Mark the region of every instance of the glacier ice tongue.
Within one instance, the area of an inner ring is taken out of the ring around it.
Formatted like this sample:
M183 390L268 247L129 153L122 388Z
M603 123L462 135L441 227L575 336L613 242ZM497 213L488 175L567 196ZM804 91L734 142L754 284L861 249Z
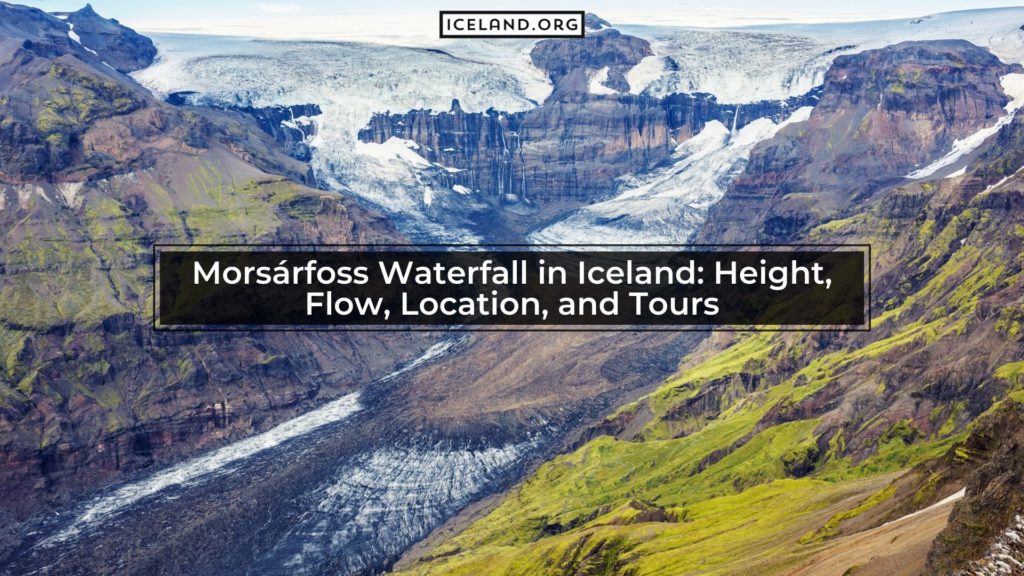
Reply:
M356 136L375 112L417 109L447 110L455 98L466 111L483 111L491 107L507 111L521 111L531 108L551 90L549 84L528 60L529 43L454 43L445 51L344 42L271 41L235 38L162 34L154 36L161 53L155 65L133 74L136 79L158 95L190 91L199 104L264 107L278 105L319 104L322 114L311 119L317 132L309 144L312 150L311 165L319 182L340 192L357 196L391 213L401 228L411 236L451 242L479 242L478 235L452 222L430 217L429 210L451 207L473 210L478 200L436 185L431 175L446 168L418 161L414 149L402 150L392 143L365 146Z
M609 243L633 244L686 243L703 223L709 208L720 200L728 186L744 167L751 150L756 144L773 136L785 125L806 120L811 112L811 107L802 107L778 124L766 118L755 120L734 133L717 121L709 122L701 132L678 146L669 164L646 173L623 178L621 190L614 198L582 208L566 218L529 235L529 240L534 244Z

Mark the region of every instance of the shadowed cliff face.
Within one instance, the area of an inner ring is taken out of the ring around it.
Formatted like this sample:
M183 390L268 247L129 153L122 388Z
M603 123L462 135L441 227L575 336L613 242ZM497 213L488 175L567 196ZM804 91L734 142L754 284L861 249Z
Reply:
M312 120L323 113L317 104L300 105L261 107L220 105L214 109L237 112L252 119L261 131L273 137L288 153L292 157L302 162L309 162L312 157L312 151L308 143L316 133L316 127ZM195 101L196 93L187 91L169 94L166 98L167 102L176 106L202 106Z
M956 141L997 123L1008 101L999 79L1014 70L983 49L963 41L911 42L838 58L827 74L820 101L807 122L784 129L771 141L759 145L752 153L746 170L710 214L700 239L731 242L758 241L782 241L822 220L822 216L839 214L873 194L903 180L907 174L948 152Z
M527 201L539 207L561 200L593 201L615 190L615 177L648 168L665 159L678 143L701 131L709 121L718 121L738 129L759 118L783 119L794 109L817 102L817 91L785 101L767 101L744 105L719 104L714 96L706 94L676 94L662 99L631 95L603 96L574 91L527 113L508 113L492 110L482 113L466 113L455 101L449 113L418 109L405 114L375 114L359 135L362 140L381 143L393 137L410 140L421 146L420 153L428 160L457 170L445 175L447 186L457 185L486 192L496 204Z

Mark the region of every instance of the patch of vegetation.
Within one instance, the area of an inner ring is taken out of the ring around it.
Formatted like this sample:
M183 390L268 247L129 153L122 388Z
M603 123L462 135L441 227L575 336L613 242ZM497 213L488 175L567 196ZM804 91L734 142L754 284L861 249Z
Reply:
M824 525L815 531L806 533L799 539L799 543L806 544L823 540L830 538L838 534L840 525L845 521L858 517L895 495L896 487L894 483L889 485L873 494L854 508L837 513L830 517Z

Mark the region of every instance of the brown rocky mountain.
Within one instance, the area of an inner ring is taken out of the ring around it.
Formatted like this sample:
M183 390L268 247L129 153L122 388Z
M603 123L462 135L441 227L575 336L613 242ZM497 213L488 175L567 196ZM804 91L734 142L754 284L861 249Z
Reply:
M943 155L958 140L996 122L1008 100L1004 93L999 78L1020 67L1006 65L988 51L963 41L918 43L911 42L838 58L827 73L822 98L807 122L783 129L772 141L758 145L751 154L746 172L735 182L722 201L714 207L700 238L722 241L782 241L817 222L855 210L867 197L900 182L905 174Z
M74 12L54 14L69 24L69 32L73 33L79 43L118 71L126 73L141 69L151 64L158 52L150 39L120 24L117 20L104 18L95 12L90 4L86 4L82 9Z

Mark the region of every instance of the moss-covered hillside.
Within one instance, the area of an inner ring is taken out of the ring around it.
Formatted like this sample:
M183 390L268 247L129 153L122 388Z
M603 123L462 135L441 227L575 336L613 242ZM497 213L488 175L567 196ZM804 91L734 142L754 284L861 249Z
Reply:
M873 330L865 333L717 333L683 361L678 373L656 391L619 409L594 430L603 433L572 452L545 463L485 516L416 558L408 557L396 570L408 574L630 575L832 573L823 568L800 573L819 553L845 559L851 536L929 506L956 492L995 454L991 423L1024 412L1022 247L1024 243L1024 179L1015 173L1024 162L1024 120L1017 118L992 139L963 175L918 182L892 178L840 206L814 209L813 227L795 230L789 240L872 244ZM930 542L945 524L946 504L940 520L923 528L912 523L931 516L915 516L884 550L830 569L838 574L945 573L960 568L983 549L987 536L976 531L969 553L957 553L965 539L948 532L924 569ZM795 124L787 138L823 139L828 135L800 132L836 130L826 110L806 128ZM986 535L1001 531L1013 507L987 517ZM843 166L825 153L814 161L842 174ZM785 172L775 178L772 190L787 189Z

